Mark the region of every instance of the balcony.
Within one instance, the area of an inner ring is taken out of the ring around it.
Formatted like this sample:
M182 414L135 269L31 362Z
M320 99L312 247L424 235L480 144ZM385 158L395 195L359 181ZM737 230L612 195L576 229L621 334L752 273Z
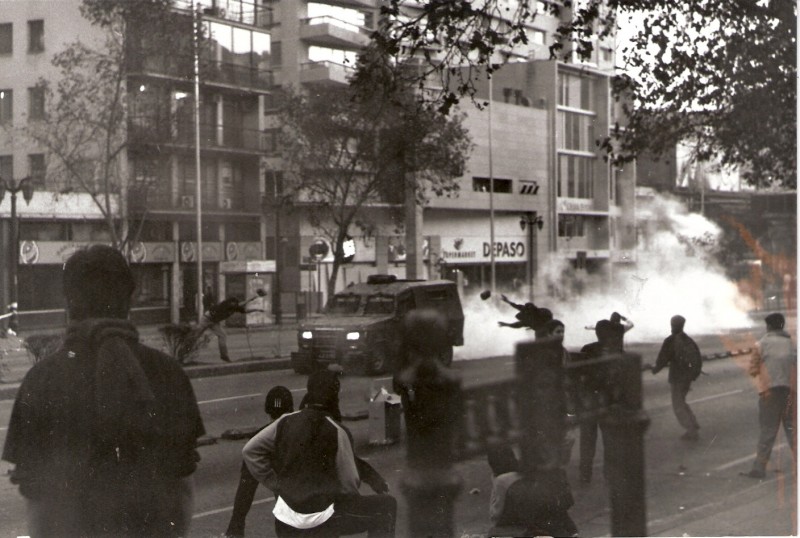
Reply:
M362 48L368 44L372 30L328 16L320 16L301 20L300 35L301 39L324 47L341 48Z
M301 64L300 78L300 82L305 84L340 85L347 85L349 77L353 75L354 71L353 67L328 61L320 61L318 62L308 62Z
M200 82L204 85L240 89L264 93L268 92L273 85L272 71L259 69L232 63L215 62L203 60L200 66ZM177 56L164 57L140 57L136 59L129 72L183 80L193 80L193 58L189 56Z
M202 15L208 17L221 19L262 28L270 27L273 23L272 7L261 5L255 1L239 0L210 0L205 2L198 2L202 10ZM192 6L192 0L175 0L174 6L180 9L191 10Z
M129 118L128 127L128 137L131 144L172 144L178 146L195 146L195 125L193 121L170 121L152 117L140 116ZM215 124L201 123L200 128L200 143L202 149L229 151L260 152L266 150L261 130L229 126L220 126Z

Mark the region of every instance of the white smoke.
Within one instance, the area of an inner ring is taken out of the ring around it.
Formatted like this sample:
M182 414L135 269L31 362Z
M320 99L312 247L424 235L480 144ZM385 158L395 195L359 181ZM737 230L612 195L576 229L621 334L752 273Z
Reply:
M635 326L626 336L626 342L658 342L670 334L670 317L679 313L687 319L685 329L688 334L715 334L727 330L750 326L748 311L754 306L725 275L724 270L713 257L723 232L717 225L700 215L688 212L682 203L670 197L660 195L636 208L643 230L638 244L636 264L614 264L612 271L616 274L588 274L584 271L574 271L568 261L554 257L540 265L538 278L546 283L547 293L533 298L537 306L549 308L566 326L565 345L572 350L594 340L594 331L584 329L615 311L631 319ZM497 327L497 320L513 322L516 310L494 298L482 302L478 297L467 297L464 302L465 314L465 346L455 352L458 358L466 359L496 355L513 354L515 342L534 337L532 331ZM508 295L513 302L522 303L528 300L526 294Z

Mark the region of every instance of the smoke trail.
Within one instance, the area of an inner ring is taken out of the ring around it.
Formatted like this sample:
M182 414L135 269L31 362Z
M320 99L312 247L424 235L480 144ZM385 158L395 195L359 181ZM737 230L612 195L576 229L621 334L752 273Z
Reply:
M687 319L685 331L689 334L711 334L750 326L748 311L754 306L725 275L724 270L714 258L723 231L715 224L697 213L689 213L681 202L669 196L660 195L636 208L641 231L635 264L614 264L612 276L606 273L588 274L584 271L575 271L567 260L555 257L541 263L538 277L546 295L540 294L533 300L537 305L549 308L566 326L565 346L574 349L594 340L594 332L584 328L616 311L632 320L636 326L626 335L626 342L658 342L670 334L669 318L679 313ZM497 320L514 321L515 310L493 298L485 302L469 296L465 301L465 347L457 351L457 357L464 359L493 355L512 354L516 342L534 337L531 331L497 327ZM526 302L525 294L508 297L515 302Z

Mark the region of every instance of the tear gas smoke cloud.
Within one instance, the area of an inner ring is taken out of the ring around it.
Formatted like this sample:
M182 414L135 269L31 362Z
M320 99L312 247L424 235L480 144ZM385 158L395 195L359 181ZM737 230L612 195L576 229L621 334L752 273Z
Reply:
M574 272L567 260L553 259L540 263L538 279L546 283L550 293L533 298L537 306L549 308L566 326L565 345L572 350L595 340L594 331L584 329L616 311L632 320L636 326L626 334L626 342L659 342L670 333L669 319L677 313L687 318L686 329L687 334L717 333L727 330L749 326L748 310L754 307L748 298L740 294L735 283L729 281L713 255L722 233L717 225L700 215L688 212L681 202L669 197L657 196L642 207L637 207L638 215L643 222L637 253L637 261L633 264L614 264L612 279L606 274L587 275L584 271ZM466 297L465 302L465 347L456 350L457 357L463 359L513 354L515 342L533 338L533 331L497 327L497 321L515 321L516 310L500 301L499 290L497 296L483 302L477 297ZM506 294L513 302L523 303L527 301L527 291Z

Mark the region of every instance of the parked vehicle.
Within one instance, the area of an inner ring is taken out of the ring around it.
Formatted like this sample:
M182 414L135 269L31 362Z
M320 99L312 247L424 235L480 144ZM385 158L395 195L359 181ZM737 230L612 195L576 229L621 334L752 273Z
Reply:
M440 360L448 366L453 358L453 346L463 345L464 316L456 284L446 280L423 281L419 280L401 280L391 275L371 275L365 283L352 285L331 298L320 318L308 320L300 325L298 332L298 351L291 355L292 366L297 373L308 373L317 367L324 367L330 363L340 364L347 371L363 372L372 375L392 370L399 362L405 351L402 327L404 316L415 308L432 308L442 313L447 318L450 346Z

